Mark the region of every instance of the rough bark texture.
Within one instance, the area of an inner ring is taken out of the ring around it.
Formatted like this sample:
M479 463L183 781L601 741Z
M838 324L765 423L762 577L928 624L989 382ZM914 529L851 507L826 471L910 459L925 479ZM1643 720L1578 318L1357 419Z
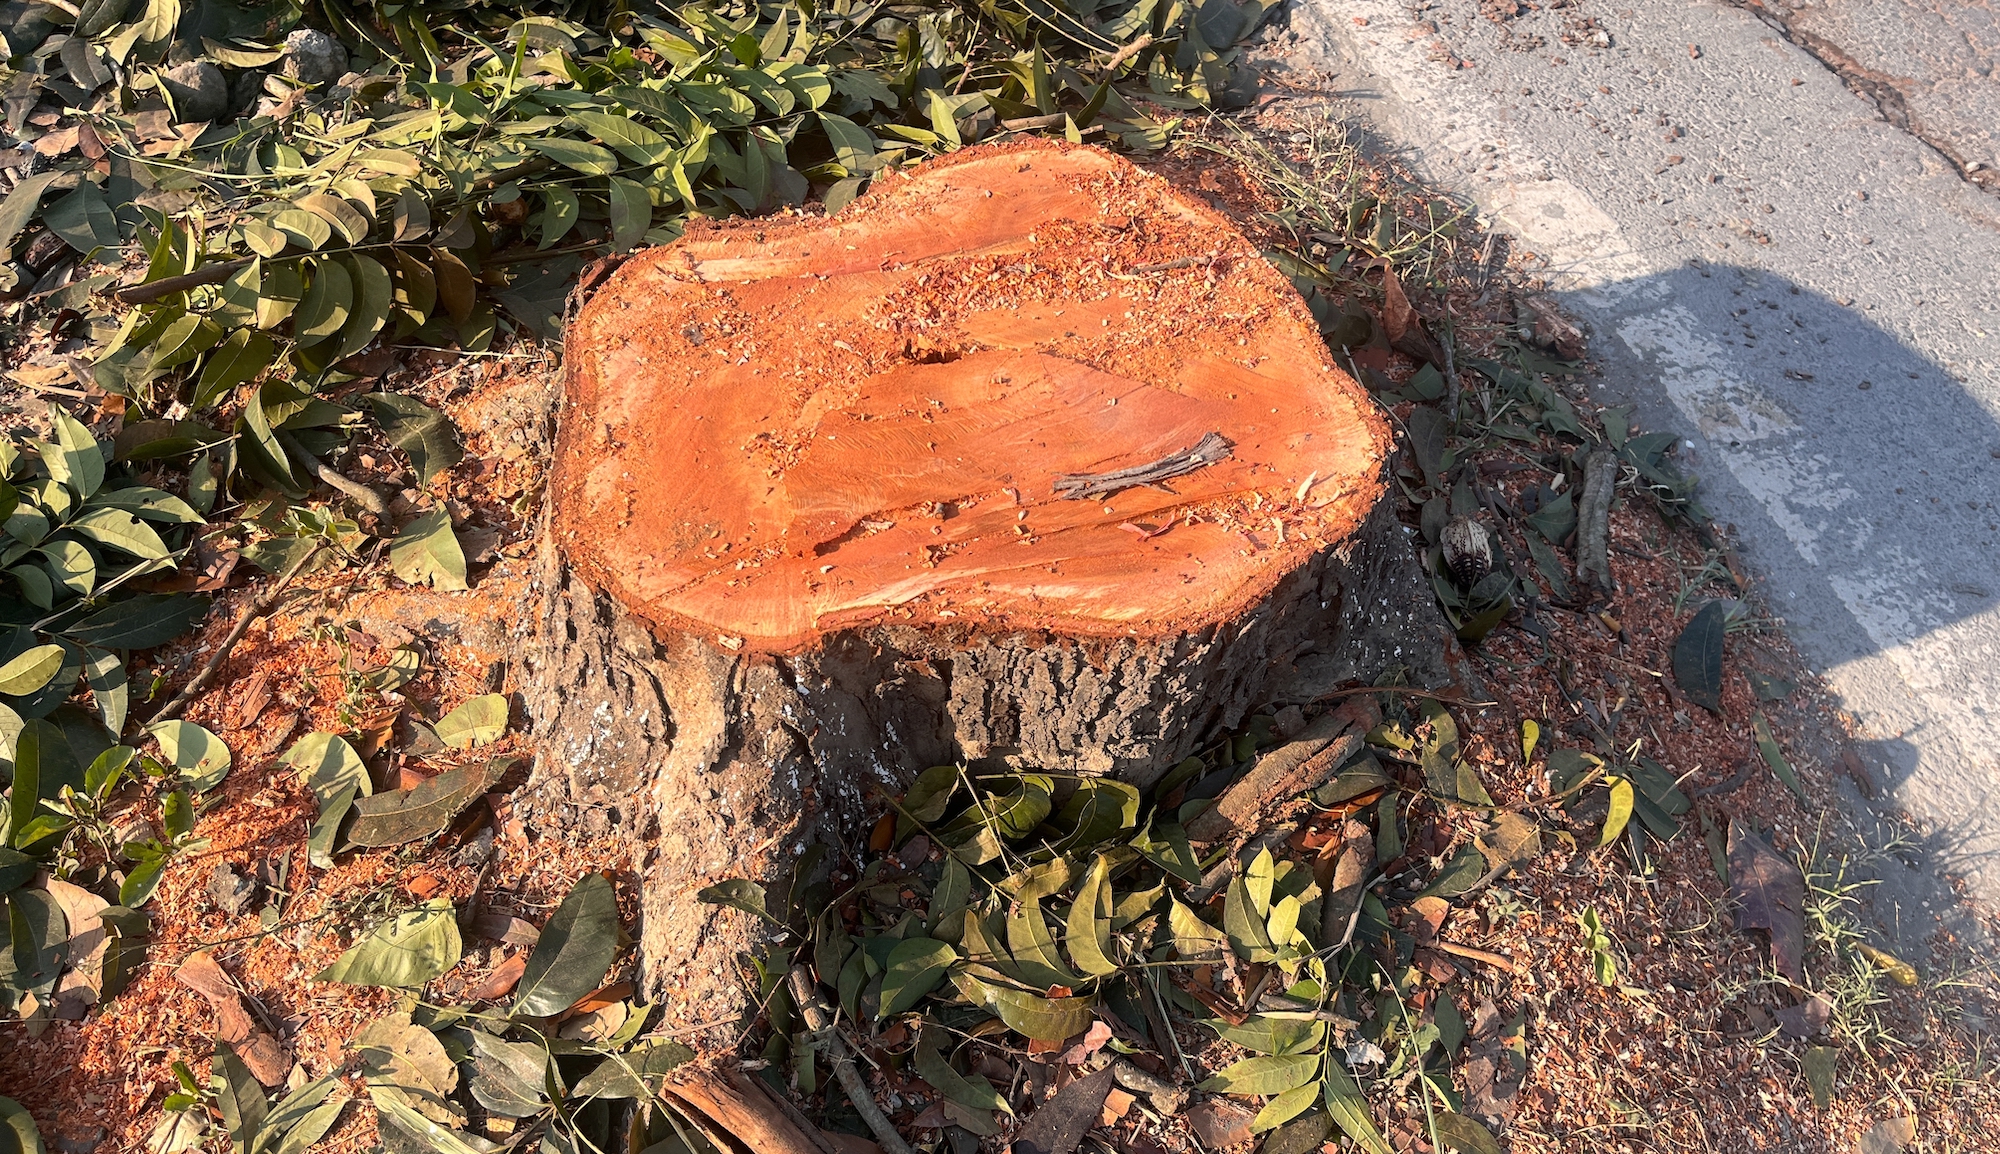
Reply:
M639 937L648 996L662 1003L664 1024L707 1048L731 1045L748 1005L741 960L768 932L750 916L698 902L696 891L730 876L753 879L782 901L793 862L815 841L828 847L831 867L851 875L879 794L895 794L925 767L950 762L1116 775L1142 786L1259 707L1307 702L1327 690L1405 666L1419 684L1443 685L1446 638L1409 537L1384 501L1345 517L1338 537L1301 547L1299 533L1275 535L1286 562L1270 580L1254 577L1221 618L1191 622L1172 612L1112 631L1086 620L1067 630L1021 614L972 613L957 621L934 600L914 616L895 606L861 620L822 617L809 640L762 646L631 595L630 574L607 573L600 541L578 565L575 532L564 532L560 459L555 497L541 531L522 696L542 749L536 783L612 819L611 835L630 839L644 897ZM1256 505L1262 515L1287 507L1301 526L1319 525L1299 480L1272 469ZM601 423L560 439L566 450L591 443ZM1341 477L1351 500L1354 484L1379 494L1378 476ZM1153 458L1150 451L1107 461L1113 469ZM1214 504L1181 525L1214 524ZM1243 488L1225 496L1237 509L1256 494ZM1192 484L1167 495L1195 508ZM1152 538L1116 533L1104 540L1130 539L1152 550ZM1259 263L1233 275L1263 277L1271 270ZM1282 300L1287 325L1302 306Z
M1414 547L1385 502L1350 540L1318 556L1237 622L1153 641L1068 639L1041 634L958 636L936 629L889 627L835 633L819 648L792 655L730 653L691 633L662 636L569 570L546 533L539 559L540 604L526 677L528 709L544 752L537 774L565 778L573 799L610 812L646 881L640 940L650 995L666 1001L666 1020L676 1026L735 1021L744 1008L738 957L762 937L753 918L695 901L695 891L727 877L749 877L782 894L790 864L815 840L849 862L866 835L872 791L893 794L926 767L955 760L1115 774L1143 785L1260 706L1305 703L1324 691L1404 666L1419 685L1444 685L1446 635L1417 567Z

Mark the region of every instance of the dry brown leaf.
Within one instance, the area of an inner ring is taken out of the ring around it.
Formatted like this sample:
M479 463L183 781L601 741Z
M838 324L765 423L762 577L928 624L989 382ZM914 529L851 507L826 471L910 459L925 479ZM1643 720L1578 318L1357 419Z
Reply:
M469 995L473 1000L488 1001L500 999L512 992L523 975L528 957L524 954L516 954L501 962L481 985Z
M1775 969L1795 983L1803 983L1804 929L1802 914L1806 890L1804 876L1797 865L1773 849L1767 841L1739 820L1732 817L1728 831L1727 856L1732 897L1739 903L1738 924L1742 930L1761 929L1769 933Z
M208 999L217 1015L217 1039L233 1046L252 1074L266 1087L276 1086L286 1081L293 1064L273 1036L259 1025L250 1013L246 1000L230 978L205 950L190 955L175 972L175 979Z

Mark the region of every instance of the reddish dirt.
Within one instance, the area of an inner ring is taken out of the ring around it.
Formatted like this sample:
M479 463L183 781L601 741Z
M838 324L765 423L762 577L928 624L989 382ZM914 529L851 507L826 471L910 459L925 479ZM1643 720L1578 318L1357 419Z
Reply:
M798 649L833 627L946 620L1085 635L1160 634L1232 618L1325 544L1343 539L1378 498L1389 433L1358 385L1334 365L1295 291L1227 220L1108 153L1040 142L968 150L892 178L836 217L708 228L633 260L588 304L567 347L567 405L554 488L558 528L572 564L653 621L738 638L761 650ZM1057 478L1134 467L1192 448L1211 432L1234 443L1230 458L1165 482L1086 501L1058 495Z

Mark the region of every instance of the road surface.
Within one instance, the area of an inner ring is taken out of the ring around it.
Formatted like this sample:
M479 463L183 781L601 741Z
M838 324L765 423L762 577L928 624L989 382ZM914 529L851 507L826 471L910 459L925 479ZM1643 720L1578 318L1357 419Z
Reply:
M2000 196L1992 172L2000 112L1993 43L1946 20L1985 8L1946 0L1833 0L1811 9L1755 11L1719 0L1621 6L1589 0L1532 9L1503 0L1298 0L1289 19L1301 48L1388 147L1401 149L1425 179L1471 198L1514 247L1543 262L1561 300L1592 329L1604 403L1634 402L1648 427L1682 431L1709 510L1735 527L1788 630L1852 712L1889 798L1918 821L1923 860L2000 902ZM1927 61L1928 81L1905 79L1903 109L1884 111L1883 76ZM1985 101L1986 119L1956 115Z

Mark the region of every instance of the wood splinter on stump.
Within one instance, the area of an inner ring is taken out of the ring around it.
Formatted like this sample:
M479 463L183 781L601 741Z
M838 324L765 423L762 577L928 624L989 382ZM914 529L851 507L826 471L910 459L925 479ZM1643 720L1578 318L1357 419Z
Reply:
M733 1022L746 1008L738 957L767 932L746 915L697 902L700 887L743 876L783 894L789 866L815 840L851 875L871 793L896 793L923 767L950 762L1118 775L1141 786L1258 706L1288 703L1401 664L1432 685L1442 681L1441 631L1407 537L1382 499L1389 432L1362 389L1335 366L1298 294L1227 221L1117 157L1083 147L1027 142L965 150L902 175L888 174L840 214L701 227L620 267L585 305L569 330L527 703L546 756L578 801L621 822L635 840L647 985L670 1027Z

